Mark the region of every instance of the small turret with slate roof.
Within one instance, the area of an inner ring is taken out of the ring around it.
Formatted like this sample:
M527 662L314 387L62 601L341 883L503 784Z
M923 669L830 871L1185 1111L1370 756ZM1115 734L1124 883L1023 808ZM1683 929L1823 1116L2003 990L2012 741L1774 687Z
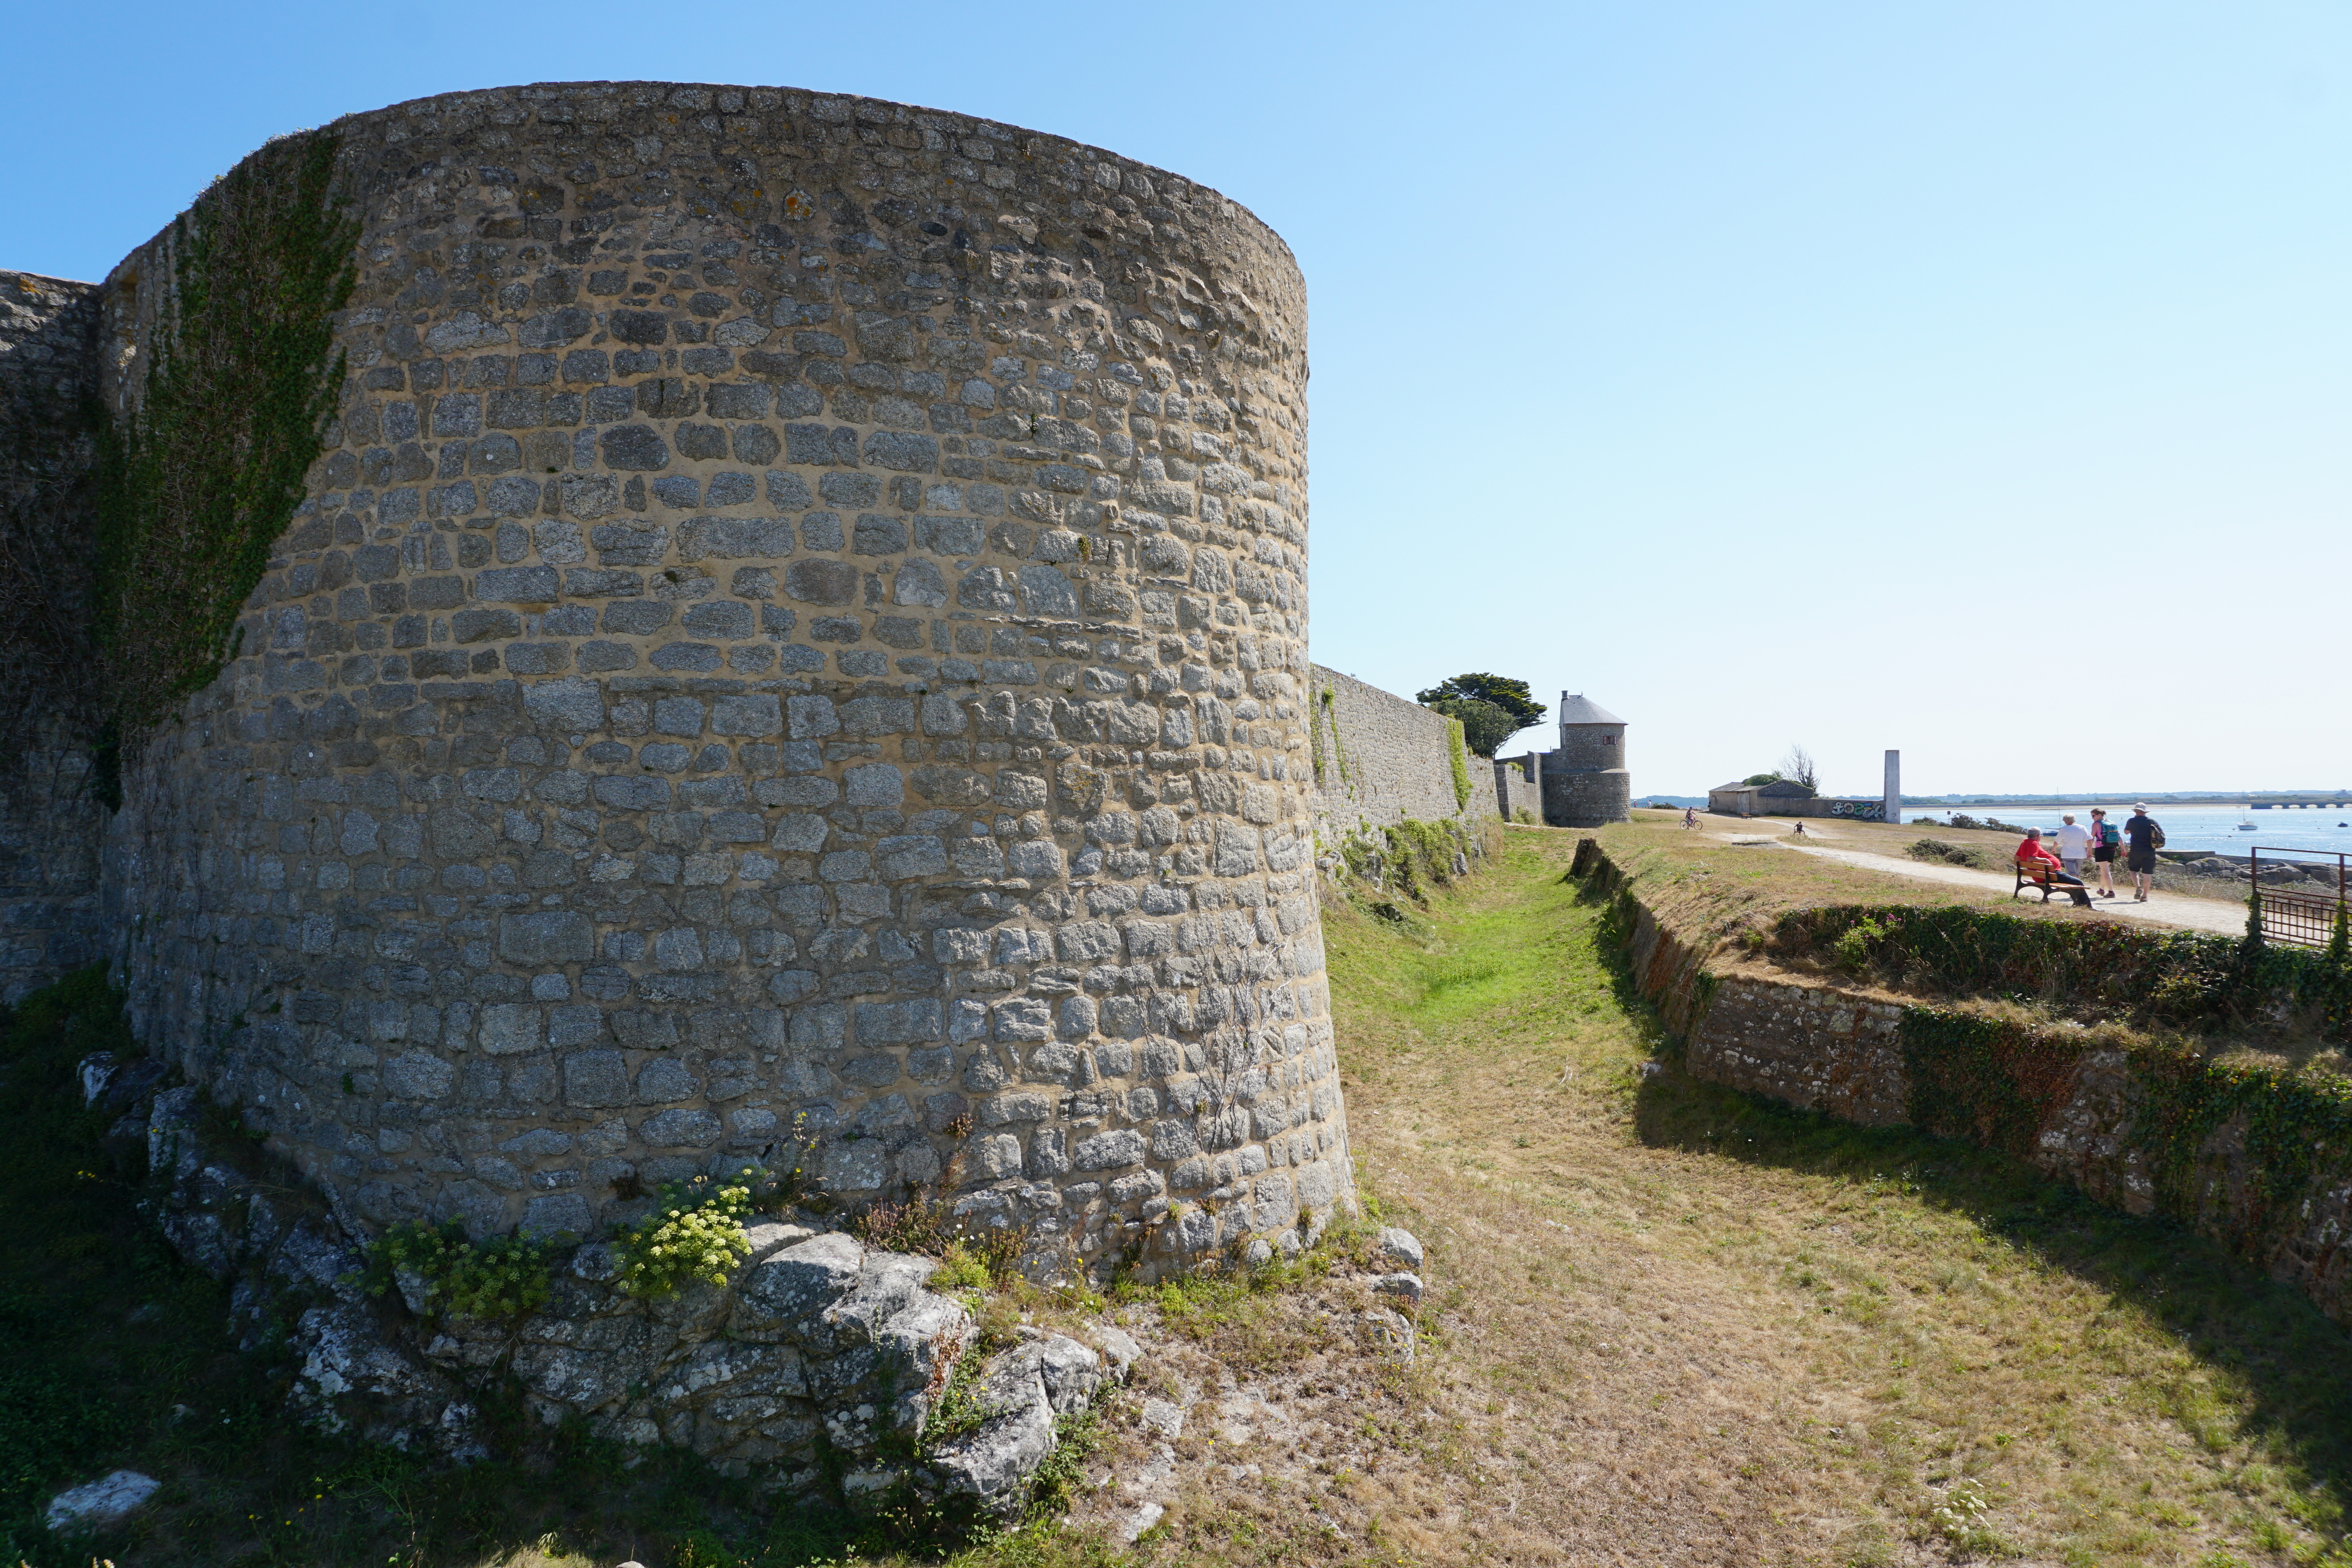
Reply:
M1562 694L1559 713L1559 749L1557 754L1559 768L1569 771L1624 770L1624 721L1579 694Z
M1559 710L1559 747L1555 752L1531 752L1519 765L1540 799L1543 822L1550 826L1588 827L1630 820L1631 785L1625 764L1625 721L1580 694L1562 693Z

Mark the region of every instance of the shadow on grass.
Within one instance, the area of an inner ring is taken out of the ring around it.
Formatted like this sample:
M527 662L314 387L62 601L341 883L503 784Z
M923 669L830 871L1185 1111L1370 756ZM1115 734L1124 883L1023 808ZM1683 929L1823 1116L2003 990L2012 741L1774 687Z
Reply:
M948 1554L905 1521L877 1522L784 1502L677 1449L629 1450L572 1425L549 1429L529 1417L509 1386L481 1399L482 1432L498 1458L467 1466L303 1429L286 1416L292 1371L281 1322L250 1351L234 1344L229 1288L181 1263L137 1209L145 1190L129 1151L109 1154L101 1117L83 1109L73 1067L92 1051L131 1051L116 998L91 969L0 1013L0 1563L83 1568L95 1560L247 1568L372 1562L406 1568L498 1562L529 1552L696 1568L788 1568L814 1563L932 1561ZM41 1512L54 1493L128 1467L163 1482L152 1505L119 1527L67 1538L46 1530ZM1096 1549L1045 1524L971 1554L996 1568L1062 1568L1101 1561Z
M2226 1374L2242 1390L2240 1418L2230 1434L2209 1433L2192 1410L2170 1412L2210 1448L2233 1437L2269 1447L2300 1476L2326 1514L2305 1521L2332 1542L2343 1541L2352 1497L2352 1338L2305 1298L2169 1218L2137 1217L2113 1209L2011 1157L1909 1128L1865 1128L1752 1094L1696 1082L1681 1074L1681 1046L1641 992L1609 915L1610 895L1588 894L1579 901L1598 912L1592 936L1616 998L1663 1071L1647 1076L1634 1096L1636 1134L1648 1145L1828 1177L1903 1179L1917 1196L2140 1312L2196 1359Z

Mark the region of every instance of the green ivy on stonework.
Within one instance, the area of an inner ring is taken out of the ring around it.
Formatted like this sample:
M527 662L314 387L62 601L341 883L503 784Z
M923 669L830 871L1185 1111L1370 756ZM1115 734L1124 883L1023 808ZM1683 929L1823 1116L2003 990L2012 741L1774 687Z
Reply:
M2209 1060L2194 1050L2144 1043L2123 1052L2134 1092L2126 1146L2145 1158L2159 1210L2194 1225L2202 1216L2206 1188L2199 1169L2214 1134L2234 1119L2242 1122L2246 1168L2254 1175L2256 1204L2234 1216L2231 1240L2242 1253L2258 1260L2266 1256L2315 1185L2334 1185L2352 1157L2352 1083L2325 1073L2298 1073L2254 1062ZM2088 1043L2064 1033L2020 1022L1916 1005L1905 1009L1898 1027L1909 1089L1907 1118L1926 1130L2028 1159L2073 1092Z
M1452 883L1456 854L1468 858L1483 852L1483 846L1467 828L1455 821L1434 822L1405 819L1382 828L1360 830L1341 841L1339 852L1349 876L1361 883L1398 892L1417 901L1425 901L1431 888Z
M1466 809L1472 795L1472 787L1465 757L1465 730L1461 721L1450 716L1446 720L1449 731L1449 754L1457 810Z
M2160 1206L2185 1218L2193 1218L2201 1192L2194 1176L2200 1154L2214 1133L2234 1118L2243 1118L2245 1153L2271 1225L2289 1220L2316 1177L2340 1171L2352 1151L2352 1084L2326 1073L2290 1073L2254 1062L2208 1061L2191 1052L2132 1051L2131 1066L2139 1094L2133 1142L2148 1158Z
M1897 1029L1910 1092L1906 1113L1913 1124L1940 1136L1959 1138L2021 1158L2031 1155L2042 1124L2072 1081L2083 1051L2081 1043L2010 1021L1936 1008L1916 1006L1905 1008Z
M106 753L135 754L143 730L167 717L179 700L207 686L239 649L238 612L265 573L273 546L290 522L336 407L345 365L333 342L333 319L353 290L359 222L334 188L339 137L319 131L275 141L216 183L173 225L164 246L171 276L129 281L153 293L148 359L134 403L113 411L98 431L95 625Z
M1900 985L1930 987L1955 995L2021 996L2199 1030L2273 1026L2285 1015L2301 1013L2331 1040L2352 1038L2352 965L2329 950L2251 942L2203 933L2152 930L2110 922L2051 921L1972 908L1846 905L1790 912L1776 925L1772 945L1785 955L1816 954L1853 973L1876 972Z
M1310 711L1310 736L1314 773L1318 789L1325 785L1327 765L1335 765L1339 779L1345 783L1350 777L1343 743L1339 731L1333 689L1327 685L1319 690L1319 716ZM1325 751L1324 728L1328 725L1330 732L1328 758Z

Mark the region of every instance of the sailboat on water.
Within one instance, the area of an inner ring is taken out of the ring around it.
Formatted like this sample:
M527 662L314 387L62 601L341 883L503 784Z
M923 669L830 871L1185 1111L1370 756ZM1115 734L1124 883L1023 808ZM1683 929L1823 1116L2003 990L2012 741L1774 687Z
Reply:
M2251 816L2251 806L2242 810L2242 821L2235 825L2236 831L2252 832L2257 831L2257 825Z

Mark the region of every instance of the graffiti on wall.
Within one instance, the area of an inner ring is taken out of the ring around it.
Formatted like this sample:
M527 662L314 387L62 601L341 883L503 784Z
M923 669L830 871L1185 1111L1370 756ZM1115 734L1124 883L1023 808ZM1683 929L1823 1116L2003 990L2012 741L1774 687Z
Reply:
M1885 803L1879 800L1833 800L1822 802L1827 808L1827 814L1832 817L1863 821L1885 821Z

